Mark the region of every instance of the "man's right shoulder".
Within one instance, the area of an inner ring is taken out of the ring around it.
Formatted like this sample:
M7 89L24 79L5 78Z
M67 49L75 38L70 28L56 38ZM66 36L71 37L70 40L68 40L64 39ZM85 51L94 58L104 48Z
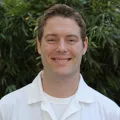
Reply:
M30 88L31 84L28 85L22 88L8 94L3 97L0 101L0 120L10 120L12 113L15 107L15 106L19 108L20 106L26 104L28 101L28 92Z
M17 100L17 102L22 100L26 98L28 93L29 87L30 89L31 84L28 84L30 85L26 85L25 87L19 89L4 96L0 101L0 106L3 105L12 105L16 103Z

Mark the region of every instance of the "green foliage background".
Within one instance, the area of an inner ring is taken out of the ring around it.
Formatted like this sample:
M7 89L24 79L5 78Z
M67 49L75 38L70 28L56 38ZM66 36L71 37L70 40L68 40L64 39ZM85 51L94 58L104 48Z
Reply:
M120 1L118 0L2 0L0 3L0 98L6 94L22 87L31 82L37 74L42 68L41 60L40 57L37 53L36 47L36 43L35 39L37 34L37 27L38 21L45 10L51 6L57 3L63 3L73 7L79 11L82 15L87 25L87 35L89 39L89 47L87 52L83 59L81 67L81 71L87 83L92 87L115 101L120 105L120 52Z

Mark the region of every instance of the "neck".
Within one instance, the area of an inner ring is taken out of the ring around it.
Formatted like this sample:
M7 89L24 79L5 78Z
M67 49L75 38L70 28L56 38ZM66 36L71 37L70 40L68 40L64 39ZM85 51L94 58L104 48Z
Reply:
M80 78L80 74L78 73L76 73L76 74L69 77L60 77L52 75L48 76L50 75L47 75L43 70L42 79L42 84L44 92L45 92L50 95L58 98L66 98L71 96L74 95L78 88Z

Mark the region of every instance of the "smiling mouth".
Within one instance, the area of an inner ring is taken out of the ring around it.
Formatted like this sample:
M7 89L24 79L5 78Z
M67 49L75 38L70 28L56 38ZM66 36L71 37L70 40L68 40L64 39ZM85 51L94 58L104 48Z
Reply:
M72 59L73 58L67 58L63 59L59 58L53 58L51 59L57 63L62 64L66 63Z

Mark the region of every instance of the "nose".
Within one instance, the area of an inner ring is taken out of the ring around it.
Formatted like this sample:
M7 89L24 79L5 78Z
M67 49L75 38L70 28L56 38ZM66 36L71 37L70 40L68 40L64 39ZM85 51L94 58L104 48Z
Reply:
M67 45L64 39L60 39L62 40L59 40L57 47L57 52L61 53L65 53L67 50Z

